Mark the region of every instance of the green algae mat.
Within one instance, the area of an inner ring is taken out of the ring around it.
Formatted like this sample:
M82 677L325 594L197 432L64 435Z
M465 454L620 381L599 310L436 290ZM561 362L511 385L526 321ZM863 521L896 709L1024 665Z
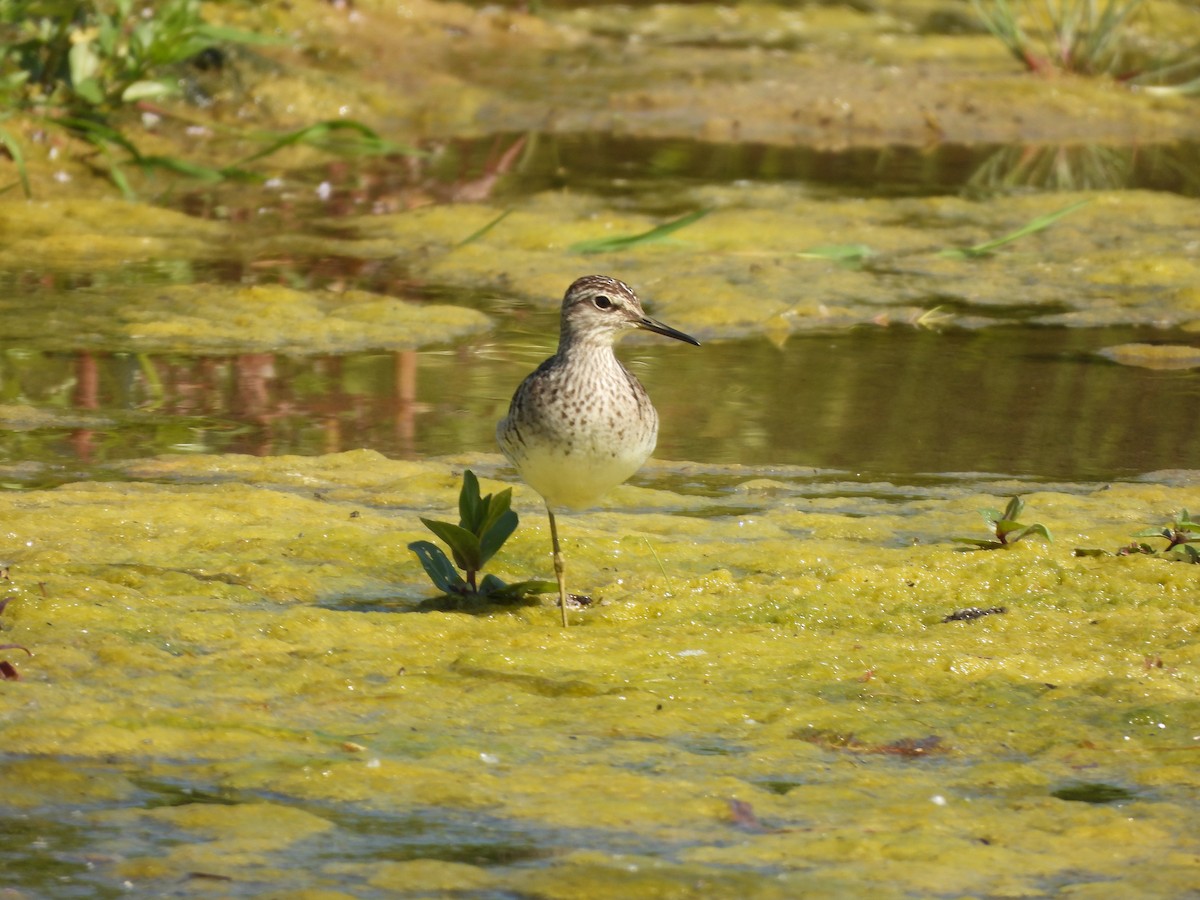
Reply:
M1197 877L1200 633L1196 565L1149 555L1076 555L1075 548L1120 549L1136 532L1200 497L1200 477L1182 471L1116 484L943 483L905 488L820 482L813 470L652 465L648 487L622 486L602 509L562 520L572 575L595 599L565 631L549 602L461 609L434 602L406 545L423 536L418 515L448 518L465 465L484 474L484 491L500 488L498 456L402 463L365 451L315 458L165 457L129 464L126 483L85 483L0 496L9 573L3 639L33 652L2 651L21 679L4 683L2 791L8 811L42 839L1 852L42 888L63 875L101 891L129 883L138 893L246 896L892 896L1127 896L1131 890L1181 897ZM952 538L987 534L976 511L1017 490L1055 539L972 553ZM536 495L516 487L521 526L494 566L505 579L548 568L546 527ZM679 478L695 486L686 494L651 486Z

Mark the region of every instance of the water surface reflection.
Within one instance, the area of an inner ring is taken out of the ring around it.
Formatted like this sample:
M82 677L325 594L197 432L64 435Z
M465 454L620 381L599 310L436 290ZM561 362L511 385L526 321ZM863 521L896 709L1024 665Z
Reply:
M1200 443L1200 423L1192 413L1200 399L1200 371L1157 371L1114 364L1094 354L1106 346L1137 340L1186 340L1186 336L1132 329L1080 330L1014 327L977 332L876 328L793 337L782 349L764 340L709 343L693 354L649 342L627 343L620 352L648 386L663 417L658 457L707 463L788 464L834 468L881 479L919 473L986 472L1077 480L1103 479L1196 464L1188 449ZM522 324L527 333L435 351L300 357L260 354L220 357L8 351L0 356L5 431L0 436L0 456L9 484L44 484L102 475L106 463L160 453L193 452L312 455L366 447L400 459L470 451L494 452L493 429L518 381L553 348L553 321L540 312Z

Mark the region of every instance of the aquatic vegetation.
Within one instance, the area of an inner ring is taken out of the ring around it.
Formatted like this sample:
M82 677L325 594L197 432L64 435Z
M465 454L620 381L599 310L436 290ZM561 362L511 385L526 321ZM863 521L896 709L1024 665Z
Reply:
M1042 145L1009 145L997 148L975 171L967 181L970 193L984 196L1030 188L1042 191L1073 192L1124 189L1134 177L1136 161L1152 157L1163 157L1167 154L1161 149L1134 148L1095 144L1054 143Z
M1141 5L1141 0L1105 0L1102 5L1093 0L1048 0L1043 4L1002 0L972 0L972 6L989 31L1003 43L1012 55L1033 71L1057 69L1085 74L1113 73L1122 62L1128 22ZM1040 37L1044 53L1035 52L1034 42L1021 20L1029 24Z
M171 0L145 9L129 0L117 0L112 4L55 2L51 0L11 0L0 4L0 27L5 38L0 48L0 89L26 105L57 107L77 113L111 110L134 101L178 95L183 90L172 68L214 51L220 43L278 43L276 39L205 23L197 0Z
M1171 554L1195 563L1200 563L1200 552L1190 544L1200 541L1200 522L1196 521L1186 509L1181 509L1175 520L1165 526L1148 528L1135 533L1133 537L1160 537L1168 540L1168 546L1162 550L1162 554Z
M180 69L204 54L215 54L220 43L274 43L275 39L205 23L197 0L174 0L152 7L150 15L130 0L118 0L113 4L55 2L51 0L10 0L0 4L0 98L9 109L43 114L47 125L63 128L96 147L110 167L110 177L126 195L132 192L113 154L114 148L127 152L131 162L149 168L168 168L185 174L202 175L208 171L173 158L142 156L114 120L114 115L130 104L179 95L183 90ZM23 156L13 135L6 130L0 138L16 166L24 193L31 194Z
M468 469L464 473L459 499L460 522L456 524L423 518L421 522L450 548L454 564L439 547L429 541L417 541L409 544L433 584L446 595L491 600L513 600L529 594L549 593L558 589L554 583L536 580L507 584L491 573L478 580L479 573L516 529L519 517L511 508L512 489L508 488L496 494L481 496L477 477ZM465 578L454 567L463 570Z
M1007 234L966 247L941 249L938 253L943 257L961 259L977 259L991 255L995 250L1020 239L1045 230L1062 218L1089 204L1091 200L1085 199L1037 217ZM797 254L802 258L826 259L854 268L862 268L875 259L892 259L900 255L914 255L925 250L914 251L908 254L891 254L886 257L864 244L840 244L836 245L820 245L807 248Z
M567 248L572 252L586 255L624 250L637 246L662 240L677 231L700 220L712 210L702 209L684 215L642 233L631 235L624 235L578 242Z
M456 248L466 246L480 239L498 225L514 211L514 207L509 207L490 220L482 226L478 228L456 245Z
M365 126L351 120L321 122L286 133L237 135L268 145L233 165L213 167L168 155L144 155L124 130L122 115L136 105L141 112L169 118L169 112L148 103L189 93L195 72L222 65L224 44L267 45L280 43L280 38L206 23L198 0L173 0L145 8L128 0L111 3L70 3L59 0L5 0L0 3L0 100L8 109L43 116L45 125L65 130L96 148L109 179L128 197L136 196L122 167L130 164L144 171L160 170L208 181L254 177L240 167L296 144L307 144L347 155L412 152L387 142ZM12 130L0 128L0 143L14 163L24 195L32 194L23 152Z
M990 255L995 250L1021 238L1044 230L1065 216L1089 204L1092 200L1086 199L1069 205L1060 209L1035 218L1019 228L1000 237L986 241L964 248L950 248L942 251L941 255L953 258L978 258Z
M1133 534L1134 538L1159 537L1168 541L1168 545L1160 551L1150 544L1143 541L1132 541L1128 544L1117 549L1112 555L1119 556L1147 555L1179 560L1200 565L1200 552L1191 544L1200 542L1200 522L1196 522L1185 507L1178 514L1174 520L1166 525L1144 529ZM1096 548L1076 548L1073 555L1083 557L1099 557L1111 555L1107 551Z
M868 245L862 244L835 244L831 245L816 245L801 251L797 254L800 258L817 259L823 259L855 266L860 266L867 260L877 255L876 251Z
M1020 497L1014 496L1002 512L991 508L980 509L979 512L996 536L992 539L981 539L969 537L956 537L952 539L956 542L968 544L980 549L995 549L1014 544L1028 535L1040 535L1048 541L1054 540L1048 529L1040 523L1026 525L1018 521L1024 507L1024 502Z
M1162 94L1188 94L1200 91L1200 77L1171 84L1166 81L1195 73L1198 63L1195 57L1149 65L1142 58L1144 51L1135 55L1131 23L1142 6L1142 0L1048 0L1037 3L1027 0L971 0L974 10L987 29L1031 72L1044 72L1058 70L1086 75L1110 75L1127 81L1147 93Z

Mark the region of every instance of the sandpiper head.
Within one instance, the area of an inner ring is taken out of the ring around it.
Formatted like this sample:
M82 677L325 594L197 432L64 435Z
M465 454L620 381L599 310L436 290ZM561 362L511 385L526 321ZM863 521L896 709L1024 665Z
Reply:
M638 328L650 331L698 346L699 342L694 338L645 315L639 299L631 288L622 281L607 276L591 275L577 279L566 292L562 306L562 341L580 341L597 340L611 343L617 334L624 330Z

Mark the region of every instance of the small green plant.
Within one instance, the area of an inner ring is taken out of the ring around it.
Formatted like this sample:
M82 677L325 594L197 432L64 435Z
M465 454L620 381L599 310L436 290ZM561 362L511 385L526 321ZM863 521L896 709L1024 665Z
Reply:
M1017 521L1024 507L1024 502L1015 495L1008 503L1003 512L990 508L980 509L979 512L995 535L994 539L982 539L967 537L954 537L953 541L971 545L979 549L996 549L1014 544L1028 535L1040 535L1048 541L1054 540L1048 529L1040 523L1027 525Z
M1173 555L1194 563L1200 563L1200 552L1190 544L1200 542L1200 523L1191 516L1187 509L1181 509L1174 521L1165 526L1145 529L1134 534L1133 537L1160 537L1168 540L1168 545L1160 552Z
M1194 47L1175 58L1152 59L1144 48L1145 41L1133 32L1132 23L1143 5L1141 0L971 0L974 10L986 28L1031 72L1063 71L1085 75L1109 75L1127 83L1136 89L1154 95L1186 95L1200 93L1200 77L1195 76L1200 64Z
M65 109L77 115L100 110L110 110L134 101L180 94L179 77L171 70L224 42L253 43L278 43L278 39L263 37L247 31L210 25L203 20L199 0L170 0L150 7L128 0L82 3L59 0L0 0L0 87L21 105L46 105Z
M129 198L135 194L123 167L134 166L146 173L163 171L211 182L257 177L242 167L292 145L303 144L344 156L414 152L384 140L364 125L352 120L322 122L282 134L242 134L235 129L213 126L231 137L267 144L232 166L208 166L172 156L143 154L124 130L134 105L163 117L179 117L157 103L187 93L196 73L211 58L221 59L227 45L266 45L284 43L282 38L206 23L199 0L167 0L152 5L132 0L0 0L0 105L5 109L0 122L18 113L39 118L46 126L63 129L97 149L96 166ZM13 160L25 196L33 194L16 130L0 127L0 149Z
M972 0L972 6L988 30L1005 45L1011 54L1029 69L1037 72L1056 69L1084 74L1102 74L1116 72L1122 64L1128 33L1128 23L1141 5L1141 0L1048 0L1035 4L1029 0ZM1029 24L1039 36L1040 52L1024 26Z
M449 547L454 562L436 545L427 541L416 541L407 546L414 552L433 584L446 595L487 600L514 600L529 594L557 592L556 583L536 580L507 584L491 573L478 578L484 566L501 547L517 527L519 517L511 508L511 488L481 497L478 478L468 469L464 473L459 499L459 524L421 518L422 523Z
M1141 555L1168 558L1200 565L1200 552L1191 544L1200 542L1200 523L1195 520L1187 509L1181 509L1175 520L1164 526L1147 528L1135 533L1134 538L1163 538L1169 543L1161 551L1145 541L1132 541L1112 552L1097 548L1076 548L1073 555L1082 557L1129 556Z

